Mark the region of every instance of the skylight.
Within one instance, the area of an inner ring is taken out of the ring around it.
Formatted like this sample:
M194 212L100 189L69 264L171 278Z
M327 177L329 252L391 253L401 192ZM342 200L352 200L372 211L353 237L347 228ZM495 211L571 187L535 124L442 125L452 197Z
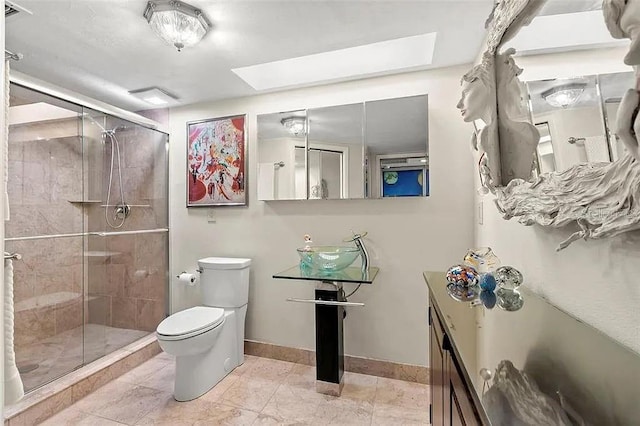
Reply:
M404 70L419 69L432 63L437 32L396 39L316 54L238 68L231 70L256 90L266 90L285 87L298 86L322 82L327 82Z
M531 52L541 52L547 50L573 50L578 48L601 47L608 45L627 42L613 39L607 30L601 10L583 12L569 13L536 17L528 26L522 28L513 40L509 43L509 47L515 48L518 53Z

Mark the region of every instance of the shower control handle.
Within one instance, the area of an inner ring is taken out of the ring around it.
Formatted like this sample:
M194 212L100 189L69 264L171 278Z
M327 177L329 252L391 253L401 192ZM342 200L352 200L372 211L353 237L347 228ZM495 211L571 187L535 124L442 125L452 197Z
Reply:
M130 214L131 210L130 206L126 204L120 204L115 207L114 212L115 217L120 220L126 219Z

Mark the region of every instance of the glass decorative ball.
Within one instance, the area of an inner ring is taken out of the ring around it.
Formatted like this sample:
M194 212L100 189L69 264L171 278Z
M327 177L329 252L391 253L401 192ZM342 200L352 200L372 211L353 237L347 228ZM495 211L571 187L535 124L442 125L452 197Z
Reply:
M492 292L494 291L497 285L497 283L495 277L490 273L485 273L480 275L479 279L479 283L480 287L483 291L487 291Z
M464 257L464 264L472 267L481 273L489 272L493 271L501 265L500 259L495 254L490 247L481 247L479 248L469 249Z
M449 283L459 286L466 287L470 287L478 285L478 274L474 267L459 264L454 266L450 267L446 274L446 278Z
M516 290L512 290L501 288L496 291L497 301L498 306L502 309L506 311L516 311L521 309L524 304L524 300L521 294Z
M497 299L496 294L492 291L483 290L482 292L481 290L479 297L483 304L487 309L491 309L495 307Z
M517 289L523 282L523 275L516 269L510 266L502 266L495 271L494 276L497 283L498 287L506 289L513 290Z
M479 291L478 287L473 286L469 287L455 284L450 282L447 286L447 292L452 299L462 302L469 302L474 300L478 298Z

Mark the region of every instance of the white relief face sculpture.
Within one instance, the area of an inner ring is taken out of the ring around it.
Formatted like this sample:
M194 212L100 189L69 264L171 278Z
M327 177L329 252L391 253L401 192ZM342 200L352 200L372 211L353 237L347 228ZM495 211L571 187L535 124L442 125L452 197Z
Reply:
M462 87L462 95L456 106L462 114L462 119L468 123L482 118L484 107L483 99L486 99L486 95L482 92L486 92L486 89L479 78L474 79L476 80L463 82Z
M465 122L471 122L480 119L486 120L486 106L489 93L488 94L488 89L482 82L481 78L476 78L471 81L464 81L462 88L462 95L456 107L461 110L462 117Z

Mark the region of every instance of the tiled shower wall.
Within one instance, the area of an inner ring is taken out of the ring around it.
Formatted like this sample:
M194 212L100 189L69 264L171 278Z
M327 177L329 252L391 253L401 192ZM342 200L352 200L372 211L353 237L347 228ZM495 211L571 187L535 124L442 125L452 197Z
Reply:
M89 268L91 272L88 278L88 321L95 324L102 324L114 327L150 331L154 331L159 323L165 316L166 278L167 261L166 256L167 239L166 234L141 234L109 237L91 237L89 241L90 251L105 251L108 255L89 258Z
M11 219L6 222L6 238L57 234L80 233L83 229L82 206L68 201L82 199L82 141L79 135L79 123L77 118L53 123L38 123L11 127L10 132L8 156L9 183L8 188ZM24 259L14 262L15 340L20 360L20 349L24 347L82 325L83 275L82 236L72 238L17 241L7 241L6 251L20 253Z
M89 274L88 278L89 322L121 328L154 331L159 322L165 317L165 307L168 261L167 253L168 241L167 234L158 233L103 237L91 236L88 243ZM87 205L88 230L93 231L114 232L156 229L168 227L166 189L166 148L163 136L147 129L128 126L116 132L120 150L124 199L131 206L131 213L122 227L115 229L108 226L105 219L105 209L99 204ZM98 184L89 183L90 190L100 189L98 194L89 194L90 198L106 200L109 180L112 143L108 141L93 155L89 152L89 169L95 171L90 176L97 176ZM120 203L119 178L116 159L113 172L110 204ZM112 207L108 207L111 224L119 225L120 221L113 218ZM110 129L120 123L108 123Z

